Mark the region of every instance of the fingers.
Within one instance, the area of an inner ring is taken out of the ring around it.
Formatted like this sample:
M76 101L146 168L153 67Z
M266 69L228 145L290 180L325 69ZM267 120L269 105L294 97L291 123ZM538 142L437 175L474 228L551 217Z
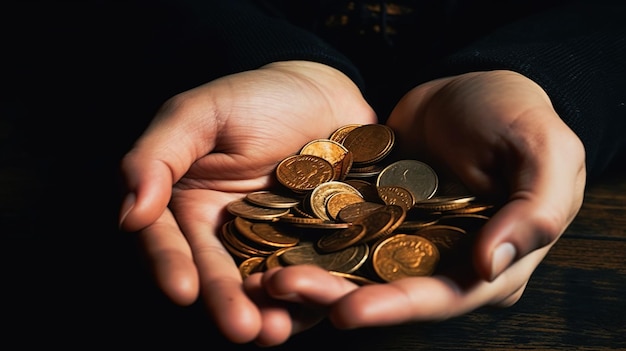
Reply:
M299 303L304 303L313 302L319 305L327 306L333 303L340 297L357 288L357 285L343 278L331 275L325 270L317 266L311 265L297 265L283 268L279 270L268 271L263 278L263 283L269 295L275 298L287 301ZM301 296L300 292L305 292Z
M566 219L560 217L556 218L542 212L543 206L527 199L522 199L509 202L501 209L485 224L480 233L474 251L475 263L481 277L486 280L492 281L518 259L538 248L545 246L555 241L565 228Z
M280 344L286 341L291 335L292 328L290 316L285 303L281 301L271 299L264 291L261 282L261 274L253 274L247 278L244 284L244 290L256 304L261 312L261 321L262 327L255 341L258 344L262 346L271 346Z
M241 194L231 194L203 189L192 189L184 191L177 192L169 206L176 215L176 221L186 240L197 271L201 299L215 323L225 337L236 343L245 343L254 340L260 331L262 323L259 310L242 289L242 279L241 274L229 251L222 244L218 232L225 221L227 215L223 209L227 203L242 196Z
M337 328L350 329L374 326L394 325L422 321L441 321L462 315L484 306L490 305L503 307L508 303L512 303L522 294L531 274L548 251L547 246L526 256L510 267L507 271L492 282L477 280L473 285L461 287L455 281L443 276L407 278L385 284L363 286L344 296L335 303L329 315L331 321Z
M244 281L244 289L258 307L261 313L262 327L255 341L260 346L272 346L284 343L289 337L309 329L326 318L329 306L348 291L354 290L357 286L342 278L331 276L327 271L315 266L301 265L269 270L265 272L251 275Z
M582 204L586 177L583 146L578 138L561 121L558 116L546 123L536 123L551 132L539 132L535 134L544 134L539 142L531 138L523 141L525 145L516 149L523 153L517 166L511 169L511 174L507 176L510 186L510 196L505 205L495 213L480 231L475 248L475 262L480 276L489 281L494 279L516 260L539 248L555 242L575 217ZM545 120L550 117L542 116Z
M289 337L303 331L307 330L318 323L326 317L326 309L315 306L309 306L302 304L295 304L277 299L275 299L268 295L262 283L263 278L263 274L258 273L250 276L244 281L244 288L251 298L257 305L261 311L262 327L254 343L264 347L279 345L287 341Z
M156 280L157 284L167 297L175 303L184 306L192 304L197 298L199 290L199 284L198 275L190 249L174 218L169 210L165 210L157 221L138 233L148 264Z
M312 266L292 266L267 272L260 283L272 299L300 304L328 306L330 321L339 329L349 329L374 326L395 325L409 322L424 321L439 321L462 315L486 305L505 307L512 305L520 298L533 271L549 251L549 245L531 253L513 264L507 271L491 282L478 279L469 284L459 285L456 281L445 276L419 277L401 279L390 283L370 285L359 287L344 279L332 275L320 268Z

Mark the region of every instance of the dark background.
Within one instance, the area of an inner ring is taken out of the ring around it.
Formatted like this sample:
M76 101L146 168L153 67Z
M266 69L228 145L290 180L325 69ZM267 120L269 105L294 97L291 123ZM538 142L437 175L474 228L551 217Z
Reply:
M171 346L204 349L254 349L253 345L236 347L224 342L205 315L201 304L182 309L169 303L154 286L136 250L133 234L116 229L120 196L119 160L167 97L210 80L211 48L193 40L181 16L180 26L161 19L169 13L117 3L91 2L5 2L0 8L0 39L2 62L0 105L0 218L2 301L3 339L25 348L29 346L92 348L96 346ZM624 271L609 270L599 283L610 281L619 283L598 288L595 272L583 269L566 270L550 263L537 269L537 276L549 285L531 285L522 301L508 310L483 310L447 322L340 332L325 324L297 337L278 349L319 348L340 344L354 349L432 349L460 349L469 342L473 349L480 349L480 339L505 349L527 346L546 349L575 346L624 345ZM540 322L526 317L534 315L546 315ZM568 289L580 294L570 297Z

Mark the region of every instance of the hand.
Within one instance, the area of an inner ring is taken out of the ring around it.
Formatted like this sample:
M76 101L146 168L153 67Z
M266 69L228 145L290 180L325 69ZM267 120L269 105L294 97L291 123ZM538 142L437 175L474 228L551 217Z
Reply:
M201 293L209 311L226 337L235 342L249 342L262 333L262 312L243 291L241 276L235 263L216 235L226 218L225 205L251 191L268 188L272 183L275 166L288 155L296 153L305 143L317 138L326 138L341 125L376 123L376 116L352 81L335 69L313 62L289 61L270 64L258 69L221 78L175 96L164 104L148 128L122 160L121 168L129 191L121 207L120 226L127 231L137 231L158 285L173 302L182 305L192 304Z
M522 75L507 70L472 73L436 80L414 88L401 99L390 116L387 124L396 131L397 145L406 157L425 161L443 172L455 175L473 194L505 198L505 203L490 219L478 233L473 254L474 262L459 280L457 275L407 278L385 284L358 286L313 266L293 266L276 269L249 277L245 284L249 291L264 291L268 297L291 303L327 309L332 323L339 328L353 328L388 325L419 321L436 321L458 316L484 306L510 306L519 300L533 272L576 215L582 203L586 178L584 149L580 141L558 116L545 92L536 84ZM275 339L274 344L284 340Z

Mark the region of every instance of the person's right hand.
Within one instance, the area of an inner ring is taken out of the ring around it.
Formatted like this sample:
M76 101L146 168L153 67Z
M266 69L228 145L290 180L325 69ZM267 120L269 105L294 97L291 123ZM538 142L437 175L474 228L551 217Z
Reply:
M218 327L229 340L239 343L253 341L269 329L261 308L243 292L241 274L231 256L221 243L217 235L228 215L224 209L228 203L250 192L270 187L276 165L287 156L297 153L302 146L313 139L326 138L338 127L349 124L376 123L376 116L355 84L341 72L322 64L299 61L288 61L270 64L258 69L227 76L177 95L167 101L158 112L150 125L122 160L121 169L126 182L127 194L121 207L120 228L130 232L138 232L143 249L160 289L177 305L190 305L201 295Z

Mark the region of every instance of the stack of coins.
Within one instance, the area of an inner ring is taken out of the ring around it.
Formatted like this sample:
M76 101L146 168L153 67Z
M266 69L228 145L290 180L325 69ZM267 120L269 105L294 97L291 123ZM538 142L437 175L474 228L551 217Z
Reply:
M224 224L219 234L221 241L238 263L242 277L278 266L313 264L360 284L384 283L411 276L428 276L453 267L470 258L471 244L474 236L488 218L495 206L479 201L465 190L442 193L439 175L427 164L417 160L392 160L390 156L395 140L393 130L382 124L346 125L333 132L328 139L317 139L306 144L297 154L287 157L278 164L274 173L281 187L254 192L228 204L227 210L235 217ZM464 189L456 184L442 184L447 189Z

